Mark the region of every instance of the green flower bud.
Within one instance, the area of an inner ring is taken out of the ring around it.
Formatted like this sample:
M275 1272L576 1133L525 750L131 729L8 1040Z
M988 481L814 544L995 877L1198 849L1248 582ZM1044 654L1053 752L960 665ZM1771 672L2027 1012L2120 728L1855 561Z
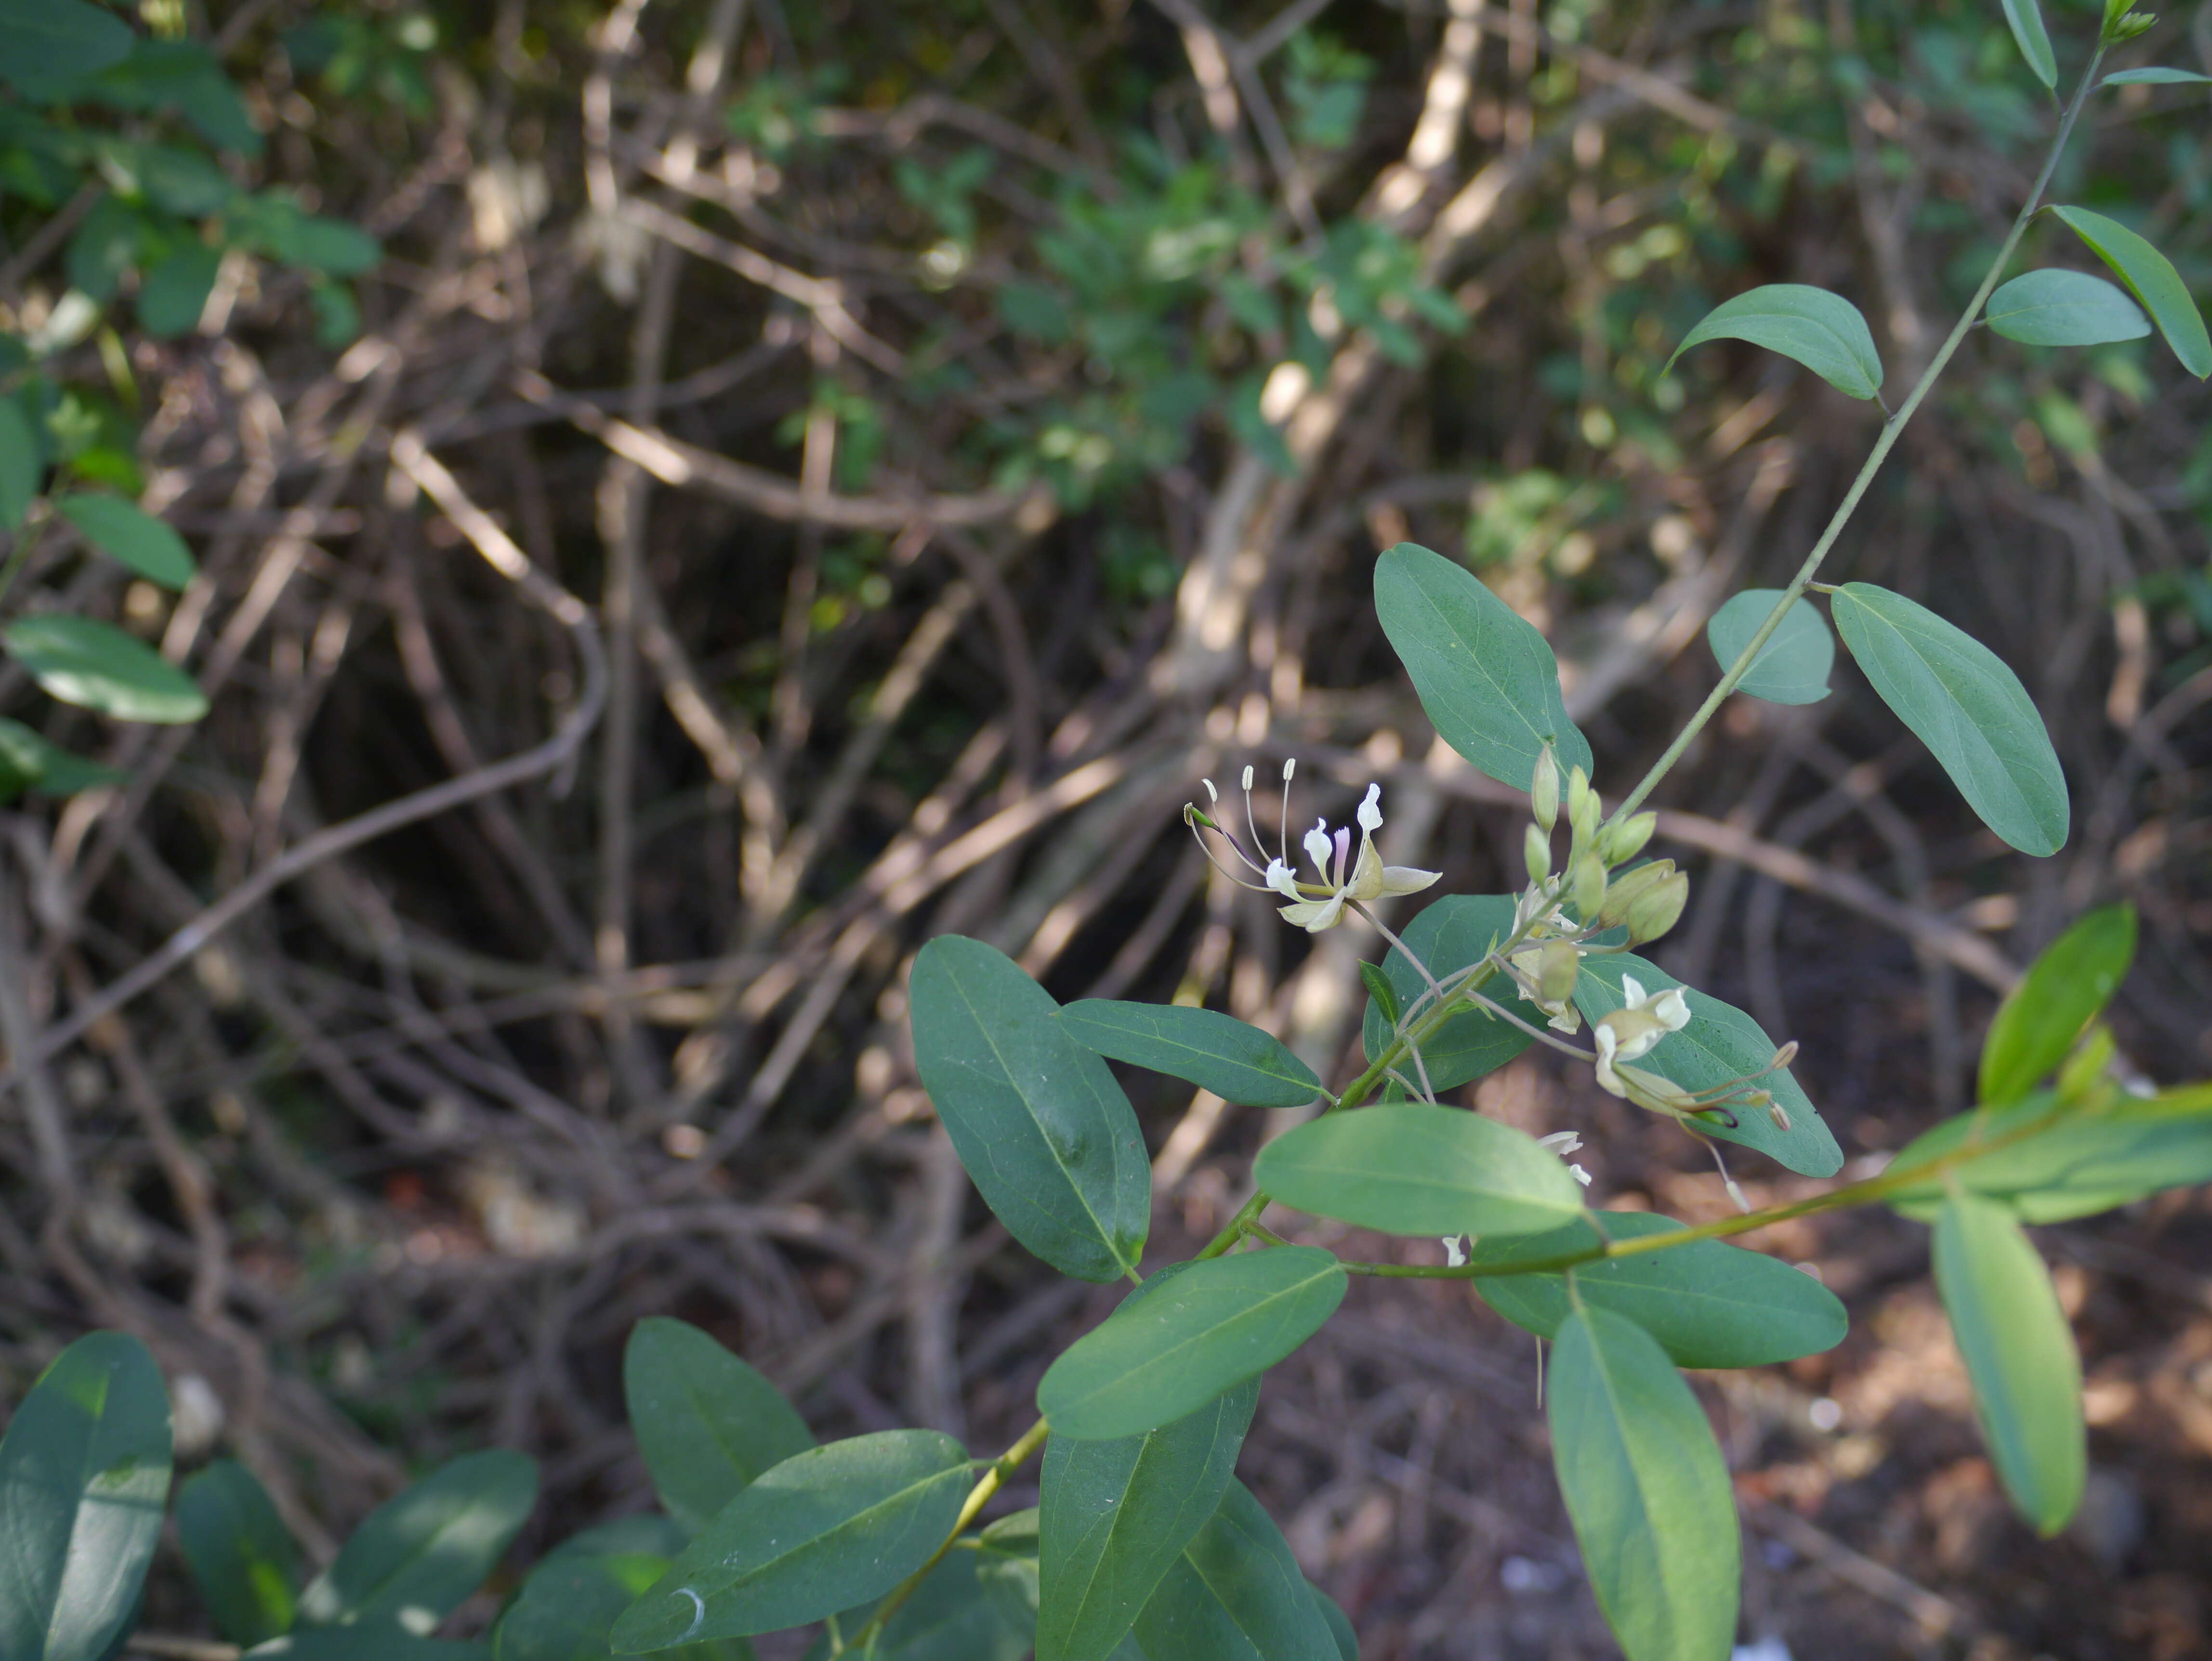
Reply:
M1594 830L1597 802L1587 776L1580 766L1576 766L1570 774L1566 800L1570 822L1579 835L1587 837L1590 832L1583 828L1586 818L1589 821L1590 829Z
M1606 928L1620 927L1627 921L1629 906L1647 890L1674 873L1674 861L1663 859L1635 867L1613 879L1595 918Z
M1595 917L1602 906L1607 891L1607 871L1605 862L1594 853L1586 853L1575 861L1572 869L1572 894L1577 909L1585 921Z
M1676 924L1686 905L1689 885L1686 873L1675 872L1644 890L1630 904L1626 918L1632 944L1640 945L1663 936Z
M1531 882L1540 885L1549 877L1552 869L1550 839L1544 828L1533 824L1527 827L1524 836L1524 859Z
M1557 818L1559 794L1559 771L1552 746L1547 741L1543 746L1534 768L1530 790L1534 821L1547 832L1553 828Z
M2109 37L2115 44L2134 39L2153 27L2158 20L2155 15L2131 12L2123 16L2109 30Z
M1547 1006L1565 1006L1572 997L1579 974L1580 953L1570 941L1555 940L1545 946L1539 955L1535 980L1541 1001Z
M1599 838L1599 852L1608 866L1617 866L1636 856L1649 842L1656 829L1656 812L1646 812L1613 824Z

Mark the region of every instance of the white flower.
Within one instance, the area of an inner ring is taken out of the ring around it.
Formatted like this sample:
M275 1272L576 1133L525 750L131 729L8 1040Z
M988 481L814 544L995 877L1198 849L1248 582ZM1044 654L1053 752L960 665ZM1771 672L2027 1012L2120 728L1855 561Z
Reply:
M1465 1266L1468 1261L1465 1236L1443 1237L1441 1243L1447 1255L1447 1267L1455 1269Z
M1616 1096L1627 1097L1629 1092L1615 1074L1616 1066L1643 1056L1668 1033L1681 1031L1692 1018L1683 989L1668 989L1653 998L1632 976L1623 975L1624 1007L1604 1016L1595 1025L1592 1031L1598 1052L1596 1078L1601 1086Z
M1580 1150L1582 1143L1577 1132L1571 1130L1549 1134L1539 1139L1540 1144L1563 1158ZM1586 1188L1591 1185L1592 1178L1585 1169L1578 1164L1570 1163L1568 1168L1580 1184Z
M1284 859L1273 860L1265 873L1267 886L1294 902L1279 910L1285 920L1314 934L1335 925L1348 902L1363 902L1422 891L1438 879L1440 873L1382 865L1372 845L1372 833L1383 824L1379 807L1379 784L1371 783L1355 815L1362 833L1357 861L1351 858L1351 828L1346 825L1332 833L1322 819L1303 837L1303 847L1320 878L1319 884L1300 884Z

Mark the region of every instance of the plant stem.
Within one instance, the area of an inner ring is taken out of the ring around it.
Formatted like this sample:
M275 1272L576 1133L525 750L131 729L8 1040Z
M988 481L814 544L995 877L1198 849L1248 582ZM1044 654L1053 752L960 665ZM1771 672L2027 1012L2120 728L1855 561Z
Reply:
M1885 422L1874 447L1821 535L1774 607L1700 706L1632 792L1616 807L1609 822L1618 824L1635 811L1675 764L1726 697L1735 690L1789 611L1805 591L1859 504L1888 453L1979 315L2035 214L2096 77L2106 48L2100 40L2077 90L2064 112L2050 152L2003 243L1966 307L1902 404Z

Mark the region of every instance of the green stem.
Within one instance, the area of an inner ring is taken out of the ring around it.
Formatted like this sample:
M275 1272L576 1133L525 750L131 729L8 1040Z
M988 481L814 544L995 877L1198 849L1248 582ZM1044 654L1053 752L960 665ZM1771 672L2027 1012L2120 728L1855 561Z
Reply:
M2100 40L2075 94L2067 106L2051 150L2009 233L1966 309L1898 410L1887 419L1873 448L1823 532L1782 596L1710 694L1636 787L1614 810L1611 822L1619 823L1634 812L1669 770L1743 678L1790 609L1803 593L1856 509L1899 436L1978 318L2037 211L2089 92L2094 88L2106 47Z

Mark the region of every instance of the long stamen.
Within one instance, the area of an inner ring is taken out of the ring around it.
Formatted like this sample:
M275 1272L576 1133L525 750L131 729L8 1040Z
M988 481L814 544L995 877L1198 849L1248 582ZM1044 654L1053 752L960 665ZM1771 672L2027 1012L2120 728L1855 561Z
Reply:
M1254 778L1254 770L1249 764L1243 770L1242 779L1248 825L1255 849L1264 852L1264 843L1256 827L1251 792Z
M1295 770L1295 758L1285 759L1282 771L1283 789L1281 794L1279 840L1284 863L1290 863L1287 836L1288 791Z

